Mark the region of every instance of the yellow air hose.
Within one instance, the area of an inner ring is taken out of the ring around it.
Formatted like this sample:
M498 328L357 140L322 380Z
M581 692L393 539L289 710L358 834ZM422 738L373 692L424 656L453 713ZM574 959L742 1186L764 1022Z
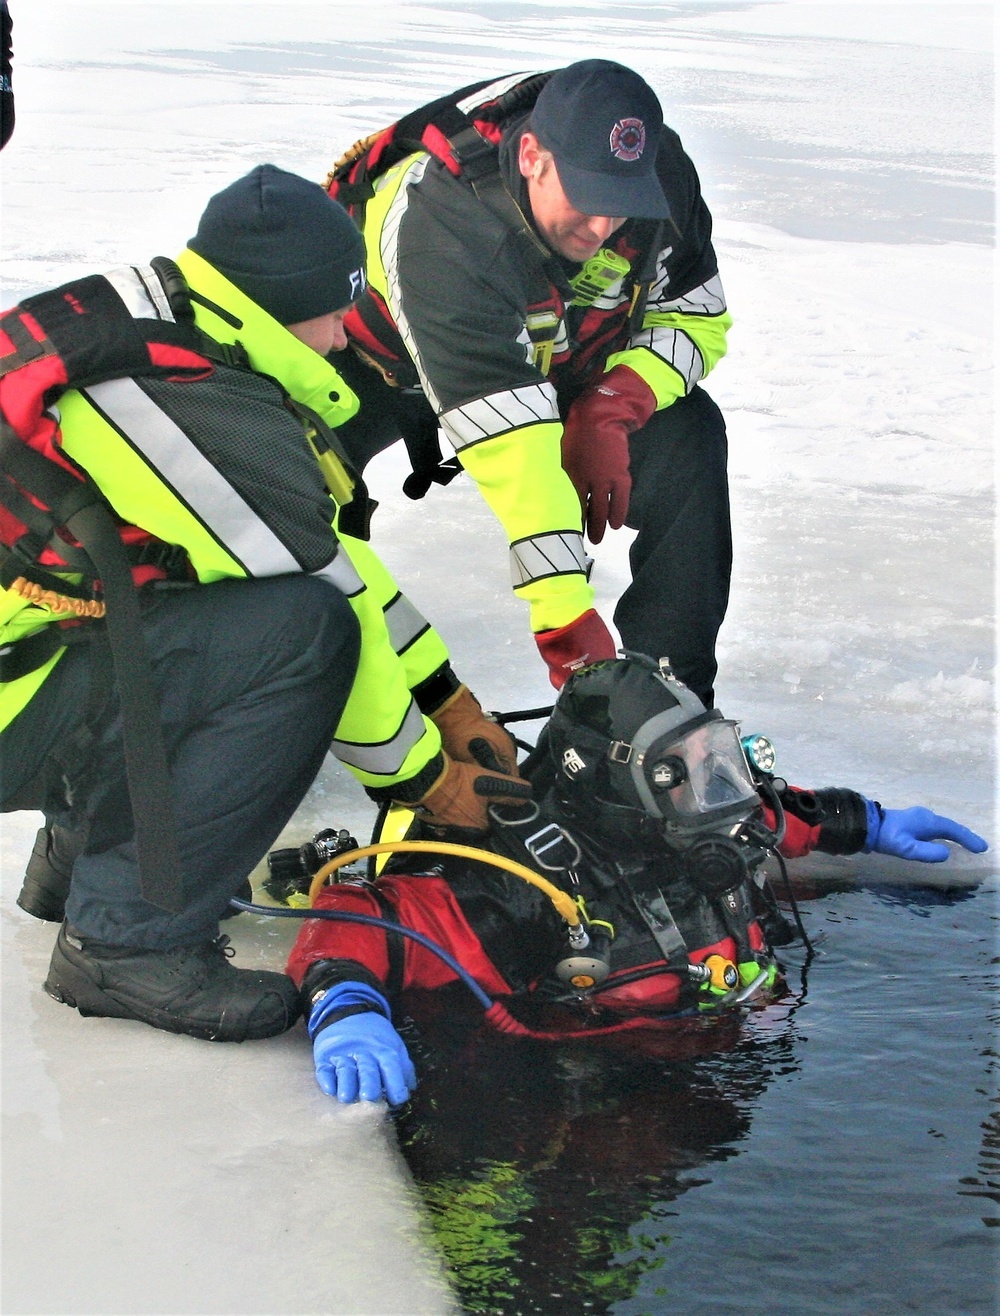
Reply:
M520 877L546 894L558 912L570 927L579 927L582 922L581 913L569 895L525 866L512 860L474 847L448 842L400 840L373 844L356 848L338 855L318 870L310 884L309 903L312 907L327 878L343 866L372 855L410 852L454 855L493 865Z

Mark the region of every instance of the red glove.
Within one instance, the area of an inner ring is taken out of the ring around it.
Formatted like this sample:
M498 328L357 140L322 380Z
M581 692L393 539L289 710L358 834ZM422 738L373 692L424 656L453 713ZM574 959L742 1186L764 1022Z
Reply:
M590 609L568 625L558 629L536 633L535 640L542 657L548 666L551 683L558 691L573 673L583 667L604 659L614 659L616 655L615 643L603 620L595 610Z
M565 423L562 441L562 464L577 490L583 511L587 535L592 543L600 543L608 524L614 529L621 528L627 515L631 487L628 440L630 434L647 423L656 409L656 398L649 386L629 366L617 365L571 404Z

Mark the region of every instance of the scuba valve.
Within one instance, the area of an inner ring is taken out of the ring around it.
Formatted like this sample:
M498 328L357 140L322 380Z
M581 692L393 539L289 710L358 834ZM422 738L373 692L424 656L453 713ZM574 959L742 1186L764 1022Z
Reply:
M306 908L309 904L309 890L314 874L325 864L337 855L357 848L358 842L346 829L326 829L319 832L309 841L298 847L279 849L270 852L267 857L268 876L263 883L264 890L277 902L296 908Z
M605 920L592 920L588 918L586 927L568 929L568 952L554 966L554 974L562 982L580 991L588 991L602 984L610 972L610 949L614 936L614 927ZM577 903L585 910L582 898Z

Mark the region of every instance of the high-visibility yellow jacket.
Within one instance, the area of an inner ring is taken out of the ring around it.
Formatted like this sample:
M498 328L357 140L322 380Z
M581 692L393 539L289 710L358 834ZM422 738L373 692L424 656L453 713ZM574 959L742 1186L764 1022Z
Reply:
M302 419L286 406L286 394L334 429L358 411L358 400L332 366L245 296L197 254L187 249L177 260L190 286L197 325L218 343L242 345L251 369L219 364L205 380L119 378L64 393L57 403L64 453L91 477L122 521L186 552L189 578L203 584L231 578L265 577L305 571L327 579L348 597L361 625L362 651L356 680L331 749L365 786L390 786L416 777L439 754L440 736L432 721L422 713L412 693L448 666L444 642L399 590L367 543L335 529L340 509L327 490L331 482L343 502L351 496L351 476L335 461L326 485ZM9 588L0 595L0 647L75 615L58 594L33 601ZM106 275L133 316L172 320L172 309L153 268L129 267ZM66 649L60 649L38 669L0 686L0 730L23 711Z
M665 126L658 146L657 170L672 213L666 224L629 219L606 244L613 274L591 290L589 301L570 280L586 272L530 241L480 197L470 182L424 151L406 157L374 179L374 193L364 207L369 293L354 306L345 324L356 345L390 378L403 385L420 384L449 442L507 533L513 589L529 604L533 632L564 627L594 605L586 579L580 501L561 463L562 422L572 401L615 366L627 366L648 385L660 410L689 393L725 353L728 314L711 239L712 224L695 169L676 133ZM505 126L494 166L529 230L531 210L517 164L517 144L525 124L524 117ZM469 115L511 84L506 78L458 104ZM630 313L640 276L650 284L641 323L632 322Z

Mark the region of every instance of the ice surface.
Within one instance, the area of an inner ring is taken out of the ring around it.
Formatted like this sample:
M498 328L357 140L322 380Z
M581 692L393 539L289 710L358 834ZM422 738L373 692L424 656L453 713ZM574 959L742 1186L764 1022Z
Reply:
M778 742L780 770L805 785L848 784L895 806L928 803L994 837L994 634L991 332L992 204L990 5L976 5L491 3L77 3L13 0L18 128L4 155L4 303L80 274L180 249L209 194L264 159L321 179L339 150L423 99L481 76L563 63L609 48L649 76L697 163L714 213L722 276L735 318L730 353L708 384L729 419L736 549L733 601L721 642L720 705ZM37 818L23 813L3 818L3 1309L11 1313L437 1313L449 1307L385 1113L333 1105L315 1087L303 1034L237 1047L212 1046L116 1021L84 1020L41 993L53 932L13 906ZM552 696L507 579L502 535L465 479L415 505L400 497L401 460L390 452L371 469L377 548L450 642L456 667L491 708L544 704ZM297 841L333 821L364 835L372 820L366 799L334 764L325 769L285 838ZM244 916L227 924L243 962L281 966L292 928ZM606 618L627 578L627 533L598 547L595 586ZM959 856L920 880L978 881L993 871L990 860ZM912 868L887 858L874 867L886 881L912 881Z

